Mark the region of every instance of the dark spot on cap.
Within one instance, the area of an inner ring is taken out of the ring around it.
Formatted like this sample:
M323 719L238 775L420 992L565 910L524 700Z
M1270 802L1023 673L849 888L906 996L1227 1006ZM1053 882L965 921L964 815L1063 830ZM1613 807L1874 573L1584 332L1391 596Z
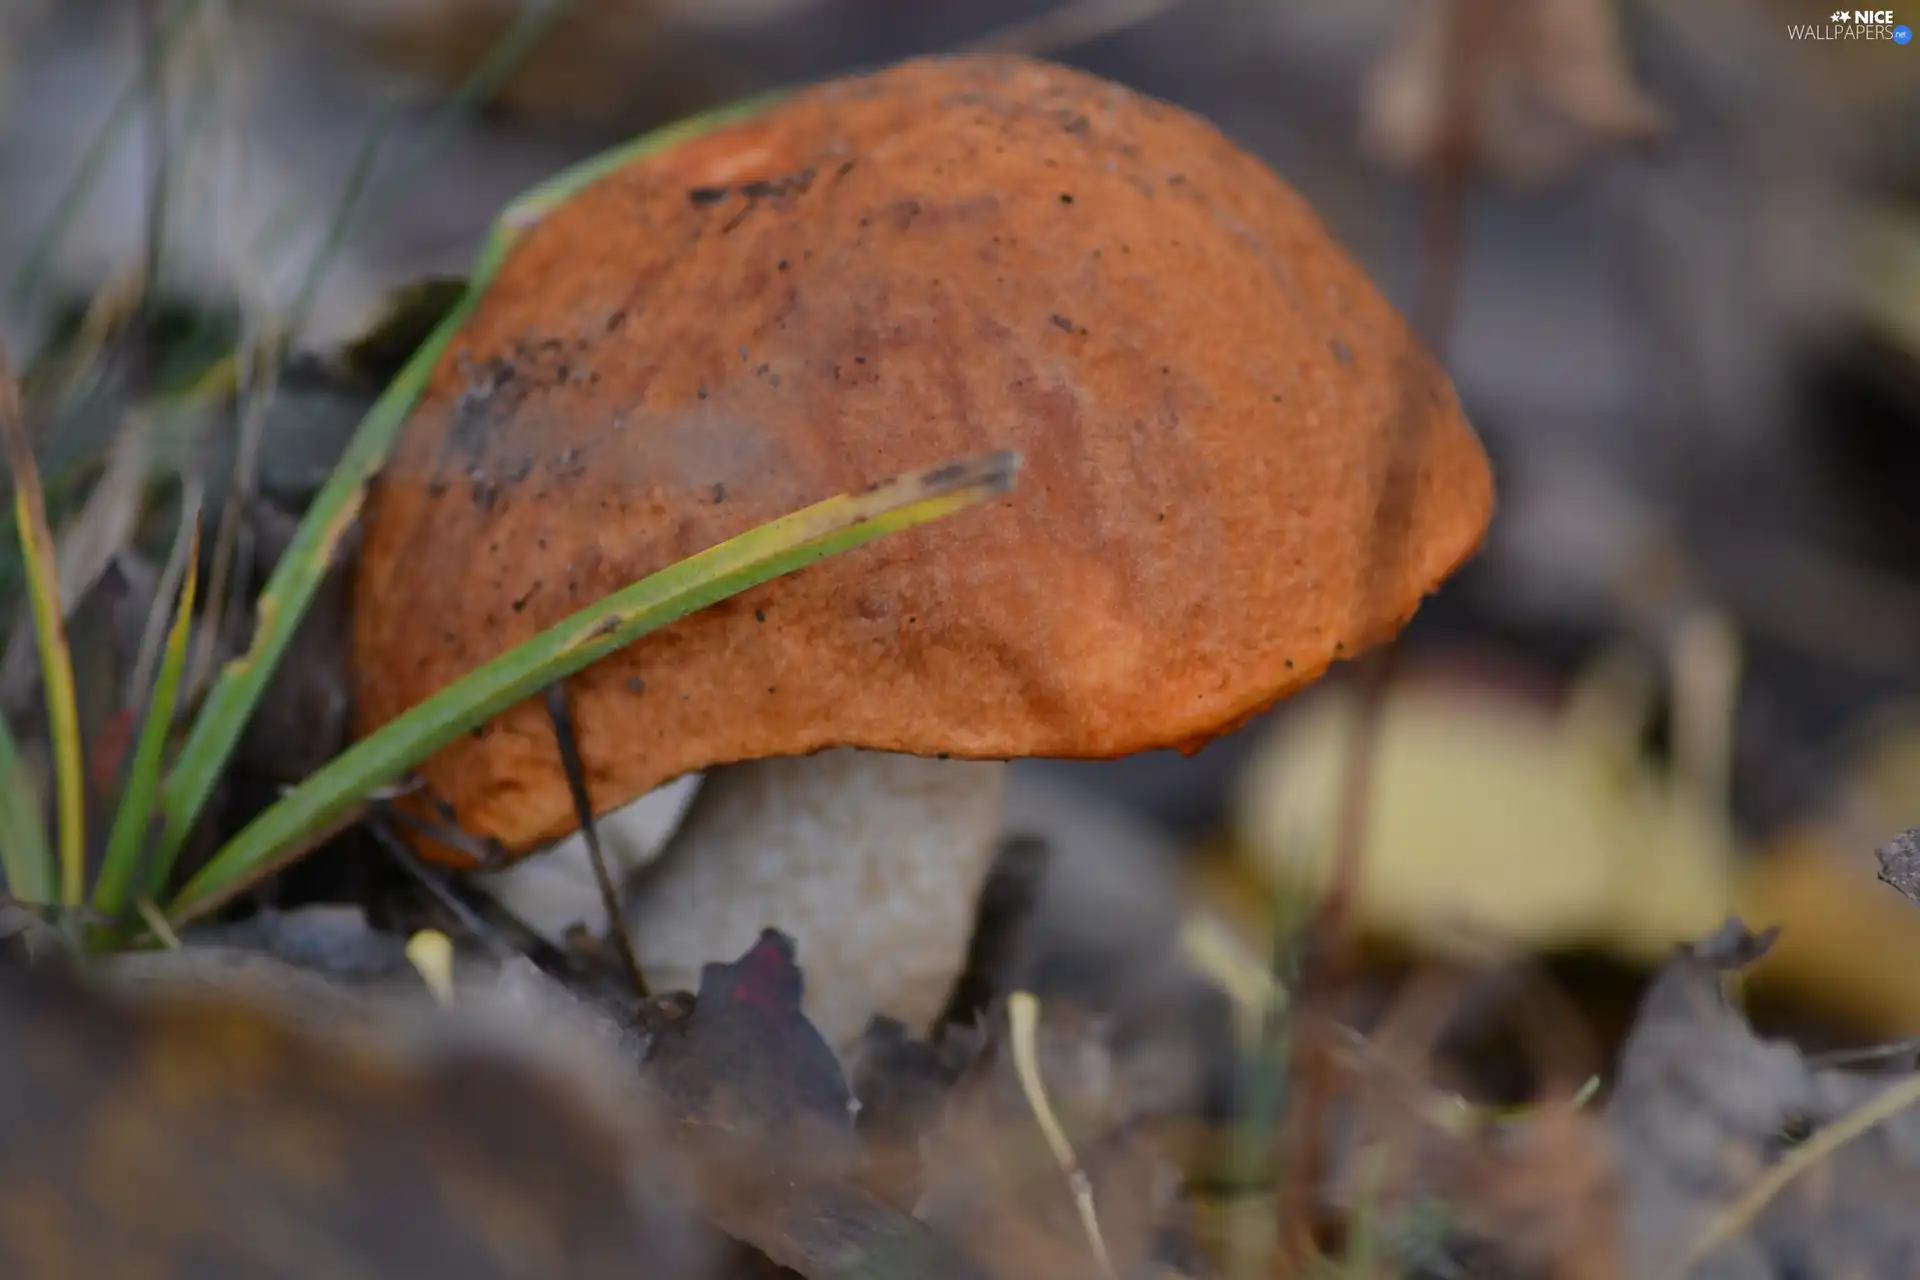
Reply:
M931 487L943 486L964 475L967 469L964 463L954 462L930 469L921 476L922 484Z
M688 191L688 198L695 207L707 207L723 202L729 196L729 191L724 187L696 187Z
M1330 350L1335 359L1342 364L1351 363L1352 353L1349 347L1342 341L1334 338L1329 344Z
M1068 333L1074 332L1073 322L1068 318L1059 314L1055 314L1050 317L1052 325Z
M628 691L636 695L644 692L645 688L644 680L638 677L628 677L625 683Z
M724 502L727 495L726 486L722 483L715 483L712 488L713 502L719 504Z
M751 200L777 197L796 192L804 193L811 185L816 171L810 167L798 173L774 179L759 179L742 184L739 189L744 196Z
M756 621L762 623L766 622L766 614L764 609L756 608L754 614Z
M1074 203L1074 198L1071 193L1063 192L1059 196L1059 201L1064 205L1070 205Z

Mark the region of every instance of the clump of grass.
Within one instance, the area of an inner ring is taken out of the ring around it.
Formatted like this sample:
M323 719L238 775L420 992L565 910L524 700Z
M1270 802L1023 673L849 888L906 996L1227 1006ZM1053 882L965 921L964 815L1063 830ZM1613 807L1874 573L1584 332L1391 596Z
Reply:
M359 514L364 496L434 368L526 226L610 169L760 108L756 99L660 130L552 178L509 205L496 222L460 299L414 353L364 418L335 469L307 511L256 602L257 623L248 649L218 671L179 743L172 740L197 583L189 567L175 599L154 605L172 612L165 646L88 904L82 732L74 707L72 666L61 624L61 595L40 480L13 377L0 368L0 402L14 478L15 515L35 621L59 801L51 839L9 730L0 725L0 864L15 901L90 910L89 945L102 950L155 936L139 922L165 892L177 861L313 597ZM165 921L173 928L226 902L354 819L373 791L398 779L444 744L526 697L668 623L795 569L1003 494L1012 486L1020 459L1000 453L927 468L861 493L835 496L737 536L608 596L464 677L358 743L294 788L224 844L165 904ZM199 517L188 502L177 537L197 549Z

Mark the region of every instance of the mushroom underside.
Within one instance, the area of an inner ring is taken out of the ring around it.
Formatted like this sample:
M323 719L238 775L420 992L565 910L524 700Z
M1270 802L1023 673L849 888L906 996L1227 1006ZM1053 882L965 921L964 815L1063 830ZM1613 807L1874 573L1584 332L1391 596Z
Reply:
M650 982L661 988L697 989L702 964L728 962L772 925L795 939L806 980L805 1009L828 1042L841 1049L853 1042L876 1013L922 1029L936 1017L966 957L980 889L998 847L1007 767L1004 762L949 760L837 747L817 754L742 762L711 769L664 852L629 883L625 923Z

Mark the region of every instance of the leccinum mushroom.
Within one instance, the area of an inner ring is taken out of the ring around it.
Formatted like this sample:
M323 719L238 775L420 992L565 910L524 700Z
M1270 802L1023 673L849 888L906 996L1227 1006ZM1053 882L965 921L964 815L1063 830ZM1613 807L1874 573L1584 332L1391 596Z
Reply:
M797 937L811 1011L837 1043L877 1010L924 1024L963 955L974 897L995 842L1004 760L1024 756L1097 758L1206 742L1397 629L1479 543L1493 506L1489 465L1445 378L1297 194L1199 118L1078 72L1010 56L927 59L827 85L600 178L526 232L438 369L402 440L400 462L457 458L453 484L382 483L369 501L357 605L358 716L368 731L479 663L611 590L789 509L952 457L1011 447L1026 458L1019 487L1005 499L805 569L668 627L572 678L575 721L595 812L610 812L674 777L712 771L681 831L641 889L631 919L642 961L684 973L740 953L768 923ZM520 854L566 836L576 825L549 725L537 699L440 752L420 772L461 826Z

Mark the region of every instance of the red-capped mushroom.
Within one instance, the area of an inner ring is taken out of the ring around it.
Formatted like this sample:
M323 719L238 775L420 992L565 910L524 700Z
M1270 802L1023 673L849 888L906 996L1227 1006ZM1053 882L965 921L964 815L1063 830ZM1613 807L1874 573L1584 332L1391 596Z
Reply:
M679 775L712 771L679 834L637 893L631 921L643 961L685 972L738 953L769 923L798 938L812 1012L841 1041L877 1009L920 1022L937 1006L965 948L973 899L998 834L1002 760L1025 756L1097 758L1206 742L1394 631L1479 544L1494 501L1489 465L1444 376L1297 194L1198 117L1082 73L1016 57L933 58L816 87L750 118L601 177L527 231L437 371L407 431L400 461L458 457L452 484L385 483L369 503L357 604L358 714L369 731L477 664L609 591L787 510L943 459L1006 447L1024 454L1021 483L1009 497L779 579L663 629L572 678L575 719L595 811L610 812ZM550 728L536 699L424 765L429 790L468 830L522 853L567 836L576 826Z

